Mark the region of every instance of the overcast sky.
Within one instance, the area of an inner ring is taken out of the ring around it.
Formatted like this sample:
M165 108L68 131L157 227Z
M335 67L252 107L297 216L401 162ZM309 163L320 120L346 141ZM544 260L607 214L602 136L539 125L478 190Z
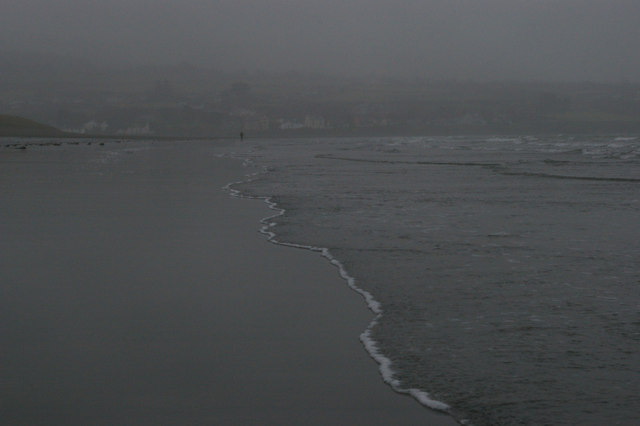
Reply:
M168 63L184 62L211 65L222 69L315 70L337 74L356 73L447 78L542 80L640 81L640 0L0 0L0 49L47 51L119 64Z

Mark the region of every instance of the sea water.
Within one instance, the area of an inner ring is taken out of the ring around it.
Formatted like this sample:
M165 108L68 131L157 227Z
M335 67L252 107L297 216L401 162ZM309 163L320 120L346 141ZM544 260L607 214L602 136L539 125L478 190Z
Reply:
M396 390L410 393L426 405L448 411L461 422L477 425L545 424L638 424L640 403L640 137L626 136L468 137L427 137L262 140L246 141L230 152L263 167L265 171L232 188L247 196L268 197L273 206L284 212L266 220L265 229L278 242L324 250L355 289L364 295L377 316L362 337L367 349L380 362L383 376Z

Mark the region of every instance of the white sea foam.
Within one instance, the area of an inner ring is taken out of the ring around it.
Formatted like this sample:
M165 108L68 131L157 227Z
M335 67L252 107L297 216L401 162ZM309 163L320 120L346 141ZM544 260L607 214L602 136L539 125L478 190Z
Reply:
M420 404L437 411L449 412L451 406L431 398L427 392L419 389L402 387L400 381L395 377L395 373L392 367L392 361L381 353L377 343L372 337L372 331L383 314L381 304L367 291L357 286L354 278L348 274L342 263L332 255L327 248L299 244L279 241L276 234L273 230L277 224L272 220L285 214L285 209L278 207L277 203L273 201L271 197L256 197L246 195L232 186L250 182L262 173L266 172L266 168L261 172L257 172L246 175L246 180L228 183L224 188L232 196L240 198L257 199L263 200L276 213L261 219L262 226L260 232L267 236L267 240L275 244L318 252L338 268L340 276L345 279L349 287L364 298L368 307L375 315L365 330L360 336L360 340L369 354L379 365L379 370L384 381L396 392L409 395L416 399ZM244 158L244 166L254 165L250 159ZM467 424L463 420L461 424Z
M515 143L519 144L522 143L522 139L519 137L494 137L486 139L489 142L502 142Z

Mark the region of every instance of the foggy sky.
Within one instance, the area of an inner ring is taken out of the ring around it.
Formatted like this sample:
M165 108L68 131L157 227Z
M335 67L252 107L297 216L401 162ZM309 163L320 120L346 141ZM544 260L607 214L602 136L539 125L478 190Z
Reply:
M246 69L317 71L341 74L388 75L392 76L489 80L511 79L515 80L640 81L640 0L252 0L0 0L0 50L52 52L85 58L95 62L119 65L188 63L205 65L227 70Z

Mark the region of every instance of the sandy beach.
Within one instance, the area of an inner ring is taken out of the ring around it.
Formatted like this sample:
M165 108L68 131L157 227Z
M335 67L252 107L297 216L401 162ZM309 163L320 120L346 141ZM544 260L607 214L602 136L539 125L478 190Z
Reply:
M273 213L262 201L233 198L221 188L248 173L239 161L215 157L213 150L200 142L108 144L0 150L0 347L0 423L8 425L39 424L161 424L246 425L289 424L454 425L452 418L426 409L408 396L396 394L382 380L375 364L357 339L373 317L360 296L348 288L335 267L317 253L274 245L258 232L260 219Z

